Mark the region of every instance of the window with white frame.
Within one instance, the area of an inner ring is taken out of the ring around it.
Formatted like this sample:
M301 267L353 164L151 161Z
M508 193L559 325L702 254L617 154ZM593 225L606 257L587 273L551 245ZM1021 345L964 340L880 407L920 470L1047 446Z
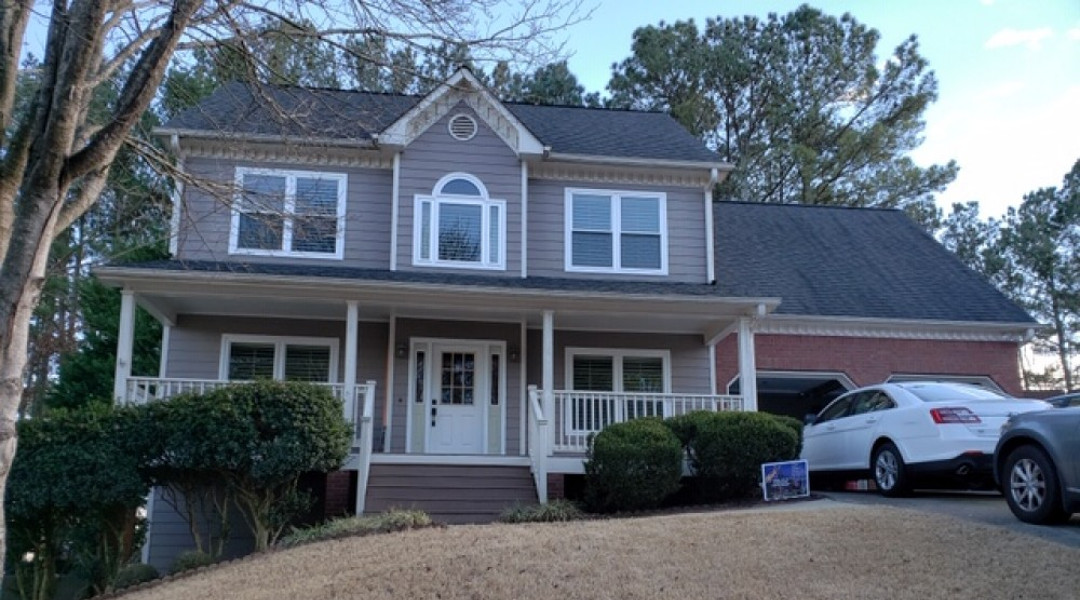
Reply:
M337 364L338 342L332 338L279 337L263 336L241 336L225 335L222 341L221 379L244 381L267 379L315 382L334 382L337 378Z
M565 416L571 430L579 432L597 431L614 422L642 417L663 415L663 400L651 395L670 392L670 356L667 351L649 350L623 350L568 348L566 359L567 388L571 391Z
M667 244L666 195L662 193L579 189L566 189L565 267L567 271L667 274Z
M493 269L505 269L505 234L506 204L504 200L491 199L484 185L479 179L465 173L453 173L442 178L435 186L431 195L416 195L414 206L414 265Z
M236 254L333 258L343 258L347 178L346 174L303 171L238 167L236 171L237 196L233 205L229 252Z

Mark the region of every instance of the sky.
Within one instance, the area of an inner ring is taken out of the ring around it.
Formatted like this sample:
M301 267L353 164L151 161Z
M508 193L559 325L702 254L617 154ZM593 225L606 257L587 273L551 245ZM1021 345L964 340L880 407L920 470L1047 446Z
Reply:
M961 169L955 181L936 199L946 211L955 202L979 201L982 216L1002 216L1009 206L1019 205L1025 193L1057 185L1080 157L1080 0L815 0L807 3L835 16L850 12L858 21L882 33L877 52L881 60L909 35L917 35L921 53L938 78L939 98L925 113L924 143L910 156L920 165L941 164L955 159ZM693 18L700 27L708 18L789 13L804 2L779 0L599 0L590 19L567 30L569 67L588 91L603 91L610 77L611 65L629 56L633 30L642 26Z

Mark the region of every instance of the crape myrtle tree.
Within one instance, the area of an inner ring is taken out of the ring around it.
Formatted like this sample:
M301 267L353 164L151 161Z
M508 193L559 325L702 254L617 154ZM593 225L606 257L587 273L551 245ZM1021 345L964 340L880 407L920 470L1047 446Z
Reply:
M108 178L112 162L155 97L171 60L179 48L211 47L228 42L243 52L252 44L268 19L291 25L313 23L290 31L293 36L341 47L341 35L374 33L405 44L426 46L441 42L467 44L475 55L500 56L551 49L551 35L577 15L574 0L519 0L507 3L494 0L395 0L300 2L291 3L184 0L137 2L126 0L55 0L45 8L29 0L13 0L0 8L0 493L4 489L16 449L16 420L23 389L30 323L44 284L50 248L55 239L98 202ZM27 30L32 18L47 21L47 33L40 55L39 81L26 111L16 111L16 93ZM107 111L91 111L97 87L115 84L119 92ZM7 548L0 545L0 562Z
M691 20L636 29L630 57L615 65L608 88L614 106L668 111L736 168L718 188L719 199L731 200L903 208L924 225L934 225L938 215L932 197L954 179L958 167L952 162L921 168L906 155L921 143L924 109L937 98L937 83L913 36L905 40L883 61L876 55L880 34L848 14L835 18L805 5L784 16L709 19L702 30Z

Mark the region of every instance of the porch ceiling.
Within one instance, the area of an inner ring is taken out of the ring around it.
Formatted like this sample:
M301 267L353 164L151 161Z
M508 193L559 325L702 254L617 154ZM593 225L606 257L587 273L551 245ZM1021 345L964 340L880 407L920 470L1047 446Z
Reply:
M345 320L347 301L358 301L361 320L385 321L391 317L475 321L526 322L531 327L541 327L543 310L554 310L557 328L702 334L709 338L730 325L734 318L772 310L780 302L773 298L733 298L702 296L616 294L608 292L534 290L473 286L459 286L302 278L273 281L252 277L222 277L216 274L182 272L163 273L110 268L99 270L98 276L107 283L134 291L138 303L160 320L174 324L178 315L206 315Z

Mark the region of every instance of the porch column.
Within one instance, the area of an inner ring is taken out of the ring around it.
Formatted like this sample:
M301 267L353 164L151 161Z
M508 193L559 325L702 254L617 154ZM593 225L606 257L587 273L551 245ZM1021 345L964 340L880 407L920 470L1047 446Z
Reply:
M542 337L542 393L544 417L550 419L554 412L554 327L553 323L554 313L550 310L544 310L543 314Z
M745 411L757 411L756 363L755 359L754 336L752 325L752 319L748 317L740 317L737 322L738 338L738 355L740 388Z
M343 387L345 417L349 420L354 422L354 427L358 427L359 423L355 416L355 411L357 372L358 338L358 302L350 300L347 304L346 335L344 359L345 363Z
M124 288L121 292L121 305L114 379L114 399L120 403L126 402L127 380L131 376L134 332L135 306L134 291Z

